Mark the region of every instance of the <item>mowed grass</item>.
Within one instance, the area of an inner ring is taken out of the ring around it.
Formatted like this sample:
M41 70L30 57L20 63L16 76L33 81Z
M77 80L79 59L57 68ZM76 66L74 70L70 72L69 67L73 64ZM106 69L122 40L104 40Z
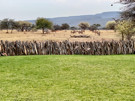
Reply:
M128 55L122 56L124 55L104 56L82 56L78 55L70 56L58 56L53 55L51 56L26 56L4 57L0 57L0 101L134 101L135 99L135 55Z

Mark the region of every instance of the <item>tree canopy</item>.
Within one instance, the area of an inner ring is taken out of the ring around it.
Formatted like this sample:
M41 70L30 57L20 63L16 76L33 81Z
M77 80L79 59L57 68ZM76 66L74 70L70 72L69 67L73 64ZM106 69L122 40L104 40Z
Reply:
M7 34L9 29L11 29L11 34L12 32L12 30L16 28L17 26L16 21L15 21L12 19L5 18L7 19L3 19L0 23L0 27L1 29L5 29L8 31L6 32Z
M17 21L18 27L18 29L22 31L22 33L25 29L25 31L29 31L29 27L30 29L32 25L32 23L25 21Z
M64 22L61 26L62 31L63 30L66 30L70 28L69 24L65 23Z
M89 29L89 30L94 31L94 30L98 30L98 28L102 25L98 24L94 24L90 26Z
M116 22L114 21L108 21L106 24L106 28L109 29L114 30L116 25Z
M91 25L87 22L82 22L78 25L79 27L80 28L84 30L89 28L90 26Z
M55 30L61 30L61 26L59 25L53 25L53 30L57 31Z
M36 23L36 25L38 29L42 29L43 35L45 31L45 29L51 29L53 25L53 23L47 19L43 18L37 18Z

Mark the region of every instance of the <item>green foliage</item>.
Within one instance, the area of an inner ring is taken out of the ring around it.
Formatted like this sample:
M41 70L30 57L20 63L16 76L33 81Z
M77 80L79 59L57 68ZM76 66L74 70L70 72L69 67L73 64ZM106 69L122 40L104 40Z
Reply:
M45 28L46 29L52 29L53 23L47 19L43 18L37 18L36 23L36 25L38 29L42 29L44 35Z
M4 29L8 29L9 27L9 19L3 19L1 22L1 28Z
M90 26L89 29L89 30L94 31L94 30L98 30L98 27L102 26L99 24L94 24Z
M24 31L30 31L28 30L32 27L32 23L31 23L27 21L19 21L17 22L18 26L19 27L17 28L23 32Z
M17 22L12 19L9 19L9 28L12 29L16 29L17 27Z
M0 28L2 29L6 29L8 34L8 30L11 29L12 30L16 28L17 26L16 20L15 22L13 19L11 19L5 18L7 19L3 19L0 23ZM12 32L12 31L11 30L11 32Z
M106 24L106 28L109 29L114 30L116 25L116 22L114 21L108 21Z
M54 25L53 28L53 30L61 30L61 26L59 25Z
M78 26L80 27L78 28L84 29L84 30L89 28L90 26L91 25L87 22L81 22Z
M132 36L134 36L135 34L135 24L131 21L127 20L129 21L124 20L122 21L121 21L117 24L116 29L122 36L122 40L124 37L125 36L127 40L131 40Z
M61 25L61 29L64 30L66 30L70 28L69 24L65 23Z
M135 57L134 55L104 56L77 56L71 55L73 56L25 56L5 57L1 57L0 60L0 100L3 101L134 101L135 97Z
M70 27L71 30L77 30L78 28L74 26Z

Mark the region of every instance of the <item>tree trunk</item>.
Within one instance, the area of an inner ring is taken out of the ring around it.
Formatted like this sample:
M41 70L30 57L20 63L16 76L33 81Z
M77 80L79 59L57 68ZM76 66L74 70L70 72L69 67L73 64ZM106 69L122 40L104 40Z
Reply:
M7 31L6 33L8 33L8 28Z
M122 32L122 41L124 41L124 34Z
M11 29L11 34L13 31L13 29Z
M42 32L44 35L45 30L44 32L44 28L42 28Z
M23 33L25 28L23 26L22 28L21 26L21 30Z

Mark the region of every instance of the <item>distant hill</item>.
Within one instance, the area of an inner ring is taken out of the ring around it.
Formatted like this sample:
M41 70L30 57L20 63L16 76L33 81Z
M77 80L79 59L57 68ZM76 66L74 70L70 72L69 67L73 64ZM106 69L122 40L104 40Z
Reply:
M111 21L114 19L112 18L116 18L116 19L120 17L120 12L114 11L110 12L105 12L93 15L87 15L75 16L63 17L51 18L47 18L55 24L61 25L63 23L67 23L71 26L76 26L81 22L88 22L91 24L89 25L96 24L101 24L102 27L105 27L106 22ZM28 20L32 23L35 23L35 20Z

